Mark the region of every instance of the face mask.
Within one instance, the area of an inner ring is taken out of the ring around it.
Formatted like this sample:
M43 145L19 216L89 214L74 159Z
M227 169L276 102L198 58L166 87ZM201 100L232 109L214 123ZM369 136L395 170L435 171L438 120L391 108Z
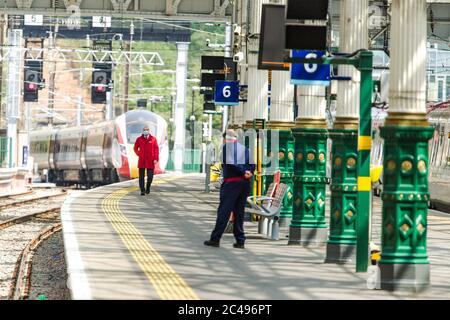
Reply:
M143 133L146 137L149 133L149 131L145 130L147 131L143 131Z

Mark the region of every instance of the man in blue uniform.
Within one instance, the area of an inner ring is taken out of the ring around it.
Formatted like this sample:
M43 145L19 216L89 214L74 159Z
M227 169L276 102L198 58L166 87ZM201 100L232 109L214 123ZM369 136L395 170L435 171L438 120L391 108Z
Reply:
M221 238L226 228L231 212L234 212L235 217L233 231L236 242L232 246L236 248L244 248L245 236L243 228L245 203L250 191L250 180L255 169L255 165L250 163L249 149L237 142L236 133L232 130L227 130L224 135L224 142L222 154L223 181L220 191L220 200L215 227L211 234L210 240L204 242L205 246L219 247Z

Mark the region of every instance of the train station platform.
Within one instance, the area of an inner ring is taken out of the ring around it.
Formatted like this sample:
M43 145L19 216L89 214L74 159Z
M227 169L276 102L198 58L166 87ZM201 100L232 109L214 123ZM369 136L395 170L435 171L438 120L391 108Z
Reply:
M273 241L262 238L257 232L257 222L244 222L248 240L244 250L231 247L234 241L232 234L224 234L220 248L205 247L202 242L208 239L214 225L218 203L218 192L203 193L204 176L197 174L180 175L165 174L156 176L150 195L141 196L135 180L84 191L74 192L65 202L61 212L70 289L73 299L276 299L450 299L450 261L449 257L450 237L450 216L429 212L428 253L431 265L431 287L426 291L416 294L369 289L367 283L369 273L355 273L354 265L324 264L326 247L311 248L298 246L287 246L286 229L281 229L281 240ZM379 198L375 198L373 210L373 240L379 244L381 204Z

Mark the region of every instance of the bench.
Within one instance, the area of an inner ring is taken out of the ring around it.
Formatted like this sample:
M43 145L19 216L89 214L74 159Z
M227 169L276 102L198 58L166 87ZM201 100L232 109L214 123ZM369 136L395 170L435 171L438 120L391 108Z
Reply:
M265 235L268 238L272 240L279 240L279 218L283 203L284 198L287 190L287 185L282 183L279 184L274 182L270 184L265 196L251 196L247 197L247 201L251 208L245 210L252 214L254 214L260 217L258 224L258 233Z

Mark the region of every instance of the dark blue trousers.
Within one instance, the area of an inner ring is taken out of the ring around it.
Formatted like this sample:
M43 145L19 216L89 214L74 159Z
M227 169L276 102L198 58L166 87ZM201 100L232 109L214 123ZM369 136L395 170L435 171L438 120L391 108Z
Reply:
M244 244L246 238L243 230L244 218L244 210L246 202L250 189L250 181L246 180L241 181L225 182L221 185L220 193L220 200L215 227L211 234L210 241L219 242L227 226L231 212L234 212L235 218L233 228L233 232L237 243Z

